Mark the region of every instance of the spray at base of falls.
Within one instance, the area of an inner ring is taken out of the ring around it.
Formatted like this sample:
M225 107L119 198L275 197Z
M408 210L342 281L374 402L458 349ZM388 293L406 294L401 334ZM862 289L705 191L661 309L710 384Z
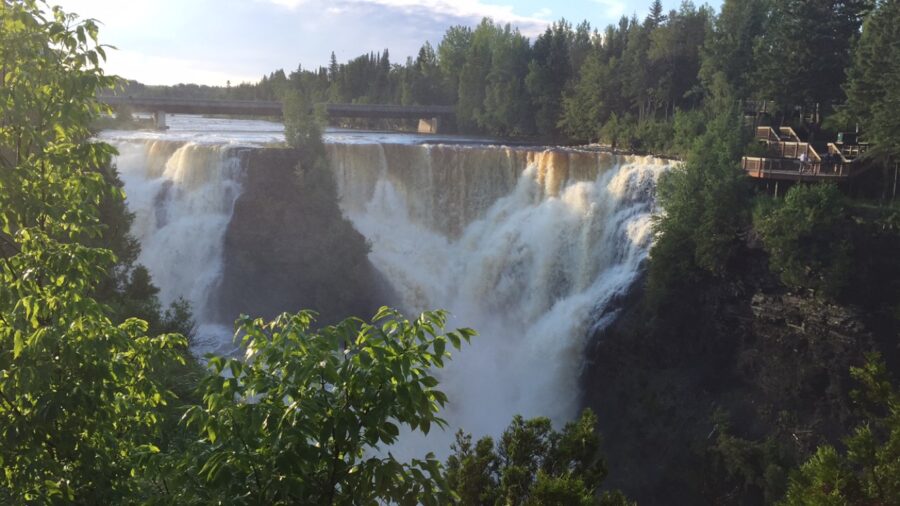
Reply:
M116 164L126 192L128 208L135 215L131 231L141 244L141 253L136 262L146 266L159 290L159 298L164 308L181 297L191 304L198 327L193 350L198 357L210 352L225 353L233 350L231 326L216 325L211 318L210 298L220 279L223 266L223 241L240 189L241 161L233 147L226 144L202 144L154 140L113 142L119 153Z
M453 432L458 428L477 435L499 435L514 415L547 416L560 423L574 417L579 404L578 383L584 345L592 326L604 325L611 316L605 312L611 300L627 291L635 280L652 241L651 225L656 183L669 164L659 159L570 150L539 151L494 147L333 144L328 147L345 214L372 244L370 258L401 297L403 309L410 312L441 308L451 311L449 326L472 326L480 335L455 355L439 376L450 401L443 414L451 426L447 432L433 432L426 442L407 435L397 453L421 456L423 446L440 453L448 452Z
M327 143L343 213L372 245L369 260L389 283L406 313L441 308L451 311L450 327L468 326L480 333L437 374L450 401L443 414L451 426L446 432L435 430L424 440L408 433L394 454L420 457L427 449L446 455L457 427L477 435L499 435L515 414L550 417L559 424L574 416L579 405L578 381L585 342L594 327L610 320L610 301L628 290L638 275L652 241L651 223L657 178L671 166L665 160L574 150L537 150L484 146L356 143ZM248 174L239 150L227 143L207 144L146 139L113 141L120 152L117 163L135 220L132 231L143 247L138 262L148 267L165 305L182 296L192 304L200 327L195 354L234 352L231 325L219 325L239 315L220 315L215 299L222 287L223 267L228 261L225 239L230 226L279 228L284 225L259 223L272 213L232 217ZM272 195L266 185L280 183L262 180L255 195ZM288 199L302 199L304 195L285 190ZM284 251L285 261L296 261L295 252ZM290 216L282 216L285 224L297 221Z

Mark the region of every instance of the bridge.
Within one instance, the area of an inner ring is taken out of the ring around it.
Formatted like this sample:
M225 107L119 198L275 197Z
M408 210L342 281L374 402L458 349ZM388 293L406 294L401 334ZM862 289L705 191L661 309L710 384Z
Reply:
M114 108L127 107L135 111L148 112L153 113L157 128L166 129L166 114L213 114L247 116L282 117L282 103L274 101L196 99L122 96L100 96L99 101ZM419 133L438 133L442 119L454 117L456 108L452 106L409 106L378 104L323 104L326 114L331 118L366 118L419 119Z

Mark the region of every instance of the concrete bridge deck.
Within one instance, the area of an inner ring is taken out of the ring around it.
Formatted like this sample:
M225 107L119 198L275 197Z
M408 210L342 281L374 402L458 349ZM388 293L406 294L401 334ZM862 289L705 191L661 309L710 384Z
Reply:
M99 101L113 107L127 107L135 111L150 112L155 113L162 110L166 113L189 114L212 114L235 115L267 116L278 117L282 116L282 107L280 102L233 100L213 100L116 96L100 96Z
M137 111L152 112L163 111L167 113L242 115L282 117L282 103L274 101L191 99L118 96L100 96L100 101L113 107L125 106ZM379 104L324 104L326 113L333 118L398 118L413 119L447 117L455 116L455 108L451 106L410 106Z

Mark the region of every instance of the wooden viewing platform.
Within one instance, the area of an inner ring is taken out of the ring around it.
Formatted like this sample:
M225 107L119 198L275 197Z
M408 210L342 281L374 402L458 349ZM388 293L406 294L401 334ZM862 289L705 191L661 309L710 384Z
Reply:
M798 160L751 157L743 157L742 162L742 168L750 177L764 179L792 180L805 181L828 180L839 180L851 177L857 174L858 164L838 162L826 162L816 161L803 164Z
M742 168L750 177L760 179L804 181L837 181L849 179L865 171L868 167L858 162L857 157L865 151L866 145L850 145L827 143L827 153L822 157L811 143L803 142L791 127L780 127L777 131L770 127L757 127L756 139L765 146L765 155L760 157L745 156L742 160ZM800 161L804 154L807 161Z

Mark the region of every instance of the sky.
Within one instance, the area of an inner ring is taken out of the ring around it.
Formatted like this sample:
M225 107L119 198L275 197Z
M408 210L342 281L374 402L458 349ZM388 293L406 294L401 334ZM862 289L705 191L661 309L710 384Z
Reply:
M313 68L327 64L333 50L340 62L367 52L389 49L392 61L403 62L407 56L415 55L425 41L437 44L448 27L460 24L473 26L486 16L503 23L512 23L533 39L550 23L563 17L575 23L587 19L594 27L604 27L625 15L645 16L651 0L48 0L68 11L101 21L100 42L117 47L107 55L106 72L149 84L193 83L215 85L257 81L263 75L280 68L288 72L298 67ZM666 9L676 8L682 0L663 0ZM722 0L708 0L709 4L718 9Z

